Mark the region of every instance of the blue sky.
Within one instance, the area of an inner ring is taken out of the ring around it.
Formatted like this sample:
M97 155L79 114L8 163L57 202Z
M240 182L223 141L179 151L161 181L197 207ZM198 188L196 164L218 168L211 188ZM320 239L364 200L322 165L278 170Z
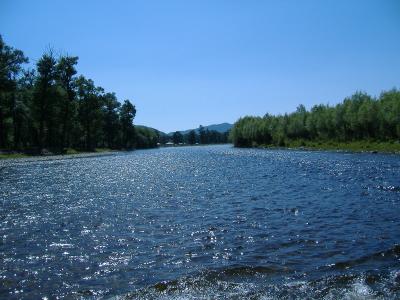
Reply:
M2 0L0 4L0 32L7 44L23 50L33 64L50 45L59 53L79 56L78 71L109 91L115 92L120 100L129 99L137 106L136 123L150 126L167 132L186 129L214 123L231 122L244 115L263 115L267 112L275 114L294 111L299 103L309 108L318 103L335 104L359 89L376 96L383 90L400 87L400 0L323 1L205 1L70 1L36 1Z

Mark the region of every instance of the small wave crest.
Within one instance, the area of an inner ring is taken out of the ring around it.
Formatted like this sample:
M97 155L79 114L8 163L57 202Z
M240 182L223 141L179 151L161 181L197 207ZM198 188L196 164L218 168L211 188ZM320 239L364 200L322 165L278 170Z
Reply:
M379 260L383 260L387 259L398 258L400 255L400 245L394 245L393 247L387 250L374 253L365 256L350 260L342 261L336 263L329 266L330 268L339 269L348 269L354 266L357 266L366 263Z
M400 186L394 186L390 185L386 186L382 185L378 185L377 188L379 190L393 192L400 192Z
M160 282L154 285L136 291L127 295L120 296L113 298L118 300L133 299L241 299L245 298L252 299L351 299L377 299L396 298L400 296L400 271L383 274L371 274L365 273L336 275L319 279L309 280L302 280L292 277L282 269L259 266L259 267L238 266L221 270L210 271L204 272L198 276L186 277L176 280Z

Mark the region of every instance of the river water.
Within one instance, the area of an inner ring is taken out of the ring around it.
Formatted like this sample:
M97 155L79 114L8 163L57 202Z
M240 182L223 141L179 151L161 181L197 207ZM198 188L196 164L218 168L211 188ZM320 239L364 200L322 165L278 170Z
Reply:
M395 155L342 153L309 151L239 149L226 145L218 146L166 148L114 154L110 156L39 161L33 160L0 161L0 299L104 298L123 299L301 299L307 298L342 299L391 299L400 297L400 157Z

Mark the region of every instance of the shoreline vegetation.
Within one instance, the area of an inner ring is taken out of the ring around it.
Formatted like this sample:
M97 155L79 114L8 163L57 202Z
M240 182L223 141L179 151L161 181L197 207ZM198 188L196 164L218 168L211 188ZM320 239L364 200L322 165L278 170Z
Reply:
M52 153L47 151L41 154L31 153L18 152L12 151L4 152L0 151L0 160L13 159L21 159L30 158L42 160L62 159L67 158L88 157L92 157L109 155L114 153L127 152L133 151L133 149L128 150L128 149L115 150L107 148L97 148L92 151L80 151L73 149L68 149L63 153ZM171 144L173 145L161 144L156 147L157 148L182 147L188 147L205 146L230 144L228 143L222 143L202 144L196 143L198 144ZM149 149L151 148L142 148L136 150L142 150Z
M103 148L98 148L91 151L78 151L74 149L68 149L63 153L54 153L48 152L41 154L18 152L11 151L11 152L0 152L0 160L13 159L23 159L30 158L42 160L46 160L66 158L85 157L89 157L109 155L113 153L122 151L124 150L115 150Z
M99 148L106 148L114 150L125 150L156 147L159 139L159 131L143 126L134 126L133 121L136 115L136 108L130 100L119 101L114 93L105 91L102 87L95 85L94 81L78 74L76 67L78 62L78 56L62 55L55 55L52 50L46 51L37 61L33 68L24 68L29 61L22 51L7 45L0 36L0 153L17 157L29 155L65 154L79 152L92 152Z
M334 106L326 105L316 105L307 111L304 105L299 105L294 113L274 116L267 113L263 117L247 116L236 121L230 133L230 138L235 147L284 148L292 148L316 150L338 150L356 152L367 152L400 153L400 91L396 89L384 91L376 98L362 92L357 92L351 96L346 98L340 103Z

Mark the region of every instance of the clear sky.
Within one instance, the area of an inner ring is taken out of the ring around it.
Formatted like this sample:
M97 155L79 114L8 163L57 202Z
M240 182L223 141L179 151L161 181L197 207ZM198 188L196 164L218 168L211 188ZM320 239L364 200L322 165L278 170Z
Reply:
M359 89L376 96L383 90L400 87L400 0L352 1L347 0L289 1L234 1L203 0L199 1L146 0L138 1L36 1L0 0L0 33L7 44L23 50L33 64L49 46L59 52L79 56L78 71L108 91L115 92L120 100L129 99L137 106L136 123L150 126L167 132L186 129L214 123L233 122L241 116L291 112L301 103L308 108L315 104L324 103L335 104Z

